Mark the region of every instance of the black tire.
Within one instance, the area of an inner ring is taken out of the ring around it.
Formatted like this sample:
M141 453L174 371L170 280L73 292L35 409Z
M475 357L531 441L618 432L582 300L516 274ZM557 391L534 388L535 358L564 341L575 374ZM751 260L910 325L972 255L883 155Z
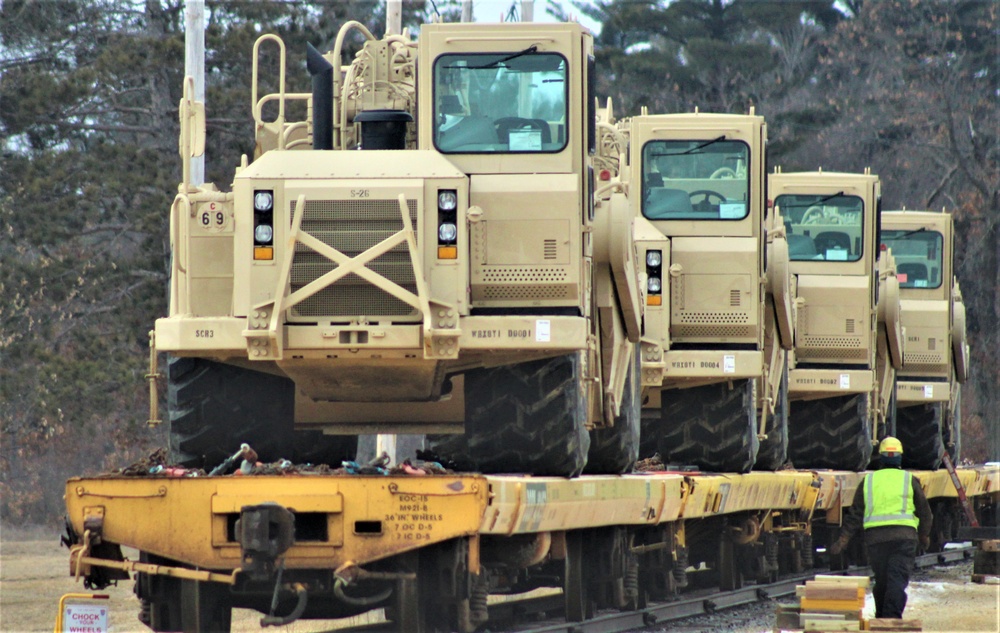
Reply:
M584 472L588 474L624 474L632 471L639 456L640 428L641 387L639 382L640 360L638 346L633 353L633 362L625 382L619 415L615 417L614 427L597 429L590 432L590 447Z
M789 413L787 356L783 352L783 370L777 398L777 402L773 416L766 426L768 431L767 436L760 444L754 470L777 471L787 462L788 446L788 417Z
M942 435L944 428L943 419L945 411L944 403L934 402L897 409L897 437L903 445L902 467L923 470L936 470L941 466L944 447Z
M744 473L750 471L756 460L758 451L756 403L754 380L737 380L730 382L663 392L660 412L658 450L664 464L693 465L704 471Z
M454 467L486 473L519 473L571 477L579 475L585 467L591 438L586 428L587 403L580 375L580 359L578 353L563 356L507 366L473 370L465 374L466 417L464 435L428 435L429 451Z
M140 572L136 576L135 592L143 606L138 619L154 632L167 632L182 630L181 603L181 580L169 576L149 574ZM139 562L160 565L177 565L175 561L159 557L143 552L139 552Z
M170 450L172 463L194 468L212 469L239 449L241 443L248 443L258 454L259 460L266 463L285 458L297 464L309 463L339 466L344 459L354 459L357 447L357 437L326 435L317 431L294 431L294 385L289 379L234 366L196 358L169 358L168 363L168 405L170 425Z
M180 596L181 600L182 630L186 633L229 633L231 629L232 604L229 586L218 583L184 579L180 580L181 588Z
M791 403L789 419L789 459L797 469L813 469L824 468L860 472L868 466L872 452L871 436L872 437L870 397L868 393Z

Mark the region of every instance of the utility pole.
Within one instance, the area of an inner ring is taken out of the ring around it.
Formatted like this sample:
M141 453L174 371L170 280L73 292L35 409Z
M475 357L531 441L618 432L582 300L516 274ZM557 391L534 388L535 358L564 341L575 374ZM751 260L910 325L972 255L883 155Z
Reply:
M205 27L205 7L204 0L186 0L185 5L185 75L193 77L195 89L194 100L205 103L205 82L204 63L205 41L204 35ZM190 184L197 186L204 184L205 175L204 162L204 154L190 158Z
M401 22L402 0L386 0L386 34L402 34L402 29Z
M462 7L461 22L474 22L473 9L473 5L472 0L463 0Z
M533 22L533 14L534 0L521 0L521 22Z

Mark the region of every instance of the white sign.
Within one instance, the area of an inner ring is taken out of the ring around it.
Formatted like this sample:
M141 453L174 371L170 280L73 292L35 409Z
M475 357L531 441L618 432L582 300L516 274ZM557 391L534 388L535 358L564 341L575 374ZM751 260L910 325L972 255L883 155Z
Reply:
M850 389L850 374L840 374L839 380L841 389Z
M735 357L734 355L724 355L724 360L723 365L724 373L735 373L736 370Z
M746 206L743 202L731 203L720 203L719 207L721 219L741 219L746 216Z
M923 387L924 397L929 399L933 397L933 386L931 385L926 385Z
M65 604L63 616L63 633L106 633L108 629L108 605L82 604Z
M551 337L550 328L550 320L536 320L536 342L550 342Z

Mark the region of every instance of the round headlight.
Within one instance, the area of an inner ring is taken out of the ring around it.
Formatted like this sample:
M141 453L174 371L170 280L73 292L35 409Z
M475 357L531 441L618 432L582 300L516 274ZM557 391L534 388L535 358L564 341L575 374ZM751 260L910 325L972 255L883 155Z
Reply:
M457 195L455 191L446 190L444 191L439 191L438 200L438 206L440 210L447 211L455 210L457 206Z
M661 290L661 279L658 277L649 277L647 283L647 288L648 292L655 293L659 293Z
M264 191L258 191L254 197L254 207L256 211L263 212L272 210L273 201L273 197L271 193Z
M255 229L254 234L256 242L265 243L270 243L273 237L273 229L271 225L265 224L260 224Z
M457 237L457 226L452 223L444 223L439 226L439 240L442 242L453 242Z
M651 250L646 252L646 262L649 267L659 267L662 262L662 258L661 251L657 250Z

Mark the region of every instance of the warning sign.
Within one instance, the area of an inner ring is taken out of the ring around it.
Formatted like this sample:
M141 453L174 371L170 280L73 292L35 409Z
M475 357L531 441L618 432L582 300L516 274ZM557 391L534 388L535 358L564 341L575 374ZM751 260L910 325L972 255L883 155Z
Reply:
M109 612L108 603L109 596L102 594L68 594L61 597L59 613L55 629L56 633L107 633L108 629Z

